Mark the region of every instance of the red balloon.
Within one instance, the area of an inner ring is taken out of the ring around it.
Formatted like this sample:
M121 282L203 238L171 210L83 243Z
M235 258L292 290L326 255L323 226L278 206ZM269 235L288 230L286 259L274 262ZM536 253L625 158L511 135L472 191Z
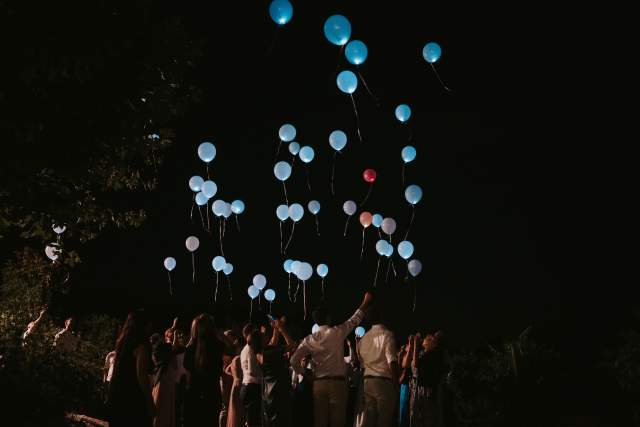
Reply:
M374 183L376 179L377 175L376 171L373 169L366 169L363 173L363 179L368 183Z

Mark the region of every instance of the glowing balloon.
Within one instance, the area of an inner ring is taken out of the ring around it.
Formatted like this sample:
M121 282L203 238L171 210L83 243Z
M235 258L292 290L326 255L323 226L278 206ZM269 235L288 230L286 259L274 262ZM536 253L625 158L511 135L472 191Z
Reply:
M300 149L299 156L301 160L305 163L310 163L314 158L315 154L313 148L309 146L305 146Z
M239 215L243 213L245 209L245 205L243 201L239 200L234 200L231 205L231 209L234 214Z
M164 266L168 271L172 271L176 266L176 260L172 257L166 257L164 261Z
M288 214L289 218L291 218L294 222L298 222L303 217L304 213L304 209L300 204L296 203L294 203L289 207Z
M194 192L198 192L202 190L202 185L204 181L202 177L195 175L197 176L192 176L189 181L189 188Z
M351 200L349 200L343 203L343 210L346 214L350 216L356 213L357 207L355 202Z
M269 7L269 13L271 18L276 24L280 25L284 25L288 23L291 19L293 14L293 6L289 1L285 0L273 0Z
M376 171L373 169L366 169L363 173L363 178L365 182L370 183L374 183L376 179L377 175Z
M312 334L314 334L319 331L320 327L318 324L315 324L313 325L311 330Z
M334 130L329 136L329 141L330 145L333 149L337 151L341 151L345 147L347 143L347 136L343 131L339 130Z
M327 265L325 264L319 264L316 269L317 274L322 278L326 277L329 271L329 269Z
M441 49L438 43L432 42L428 42L424 47L422 53L424 59L429 63L434 63L440 58L441 54Z
M290 177L291 173L291 168L290 164L284 161L279 161L274 167L274 173L277 179L281 181L285 181Z
M268 302L272 302L275 300L276 294L274 290L272 289L266 289L264 293L265 298Z
M355 333L356 337L361 338L363 337L366 331L365 331L364 327L360 326L359 326L355 329Z
M285 124L279 128L279 138L284 142L288 142L293 141L296 135L296 129L293 125L289 124Z
M394 249L393 245L392 245L388 243L386 247L386 251L384 255L388 257L390 257L393 255Z
M414 277L415 277L421 273L422 269L422 265L420 261L416 259L412 259L408 264L408 270L410 274Z
M193 252L198 249L199 245L199 240L196 236L191 236L186 239L186 247L188 251Z
M408 121L411 115L411 111L410 107L406 104L401 104L396 107L395 111L395 115L398 120L403 123Z
M59 235L63 233L66 229L66 226L62 225L57 225L55 224L52 226L53 232Z
M258 274L254 276L253 280L253 284L257 289L262 290L266 285L267 281L265 276L261 274Z
M411 185L406 188L405 193L405 197L408 202L413 205L417 204L421 199L422 197L422 189L417 185Z
M324 28L324 33L327 39L333 44L339 46L343 46L349 41L351 34L351 25L347 18L341 15L332 15L325 21Z
M225 206L222 214L225 219L227 219L231 216L232 212L232 208L230 203L225 203Z
M337 85L340 90L345 93L350 94L354 93L357 88L358 83L356 75L352 72L348 70L343 70L345 71L340 72L337 78Z
M288 149L291 154L295 156L296 154L297 156L300 150L300 144L297 142L294 141L289 144Z
M345 52L346 59L352 64L357 65L364 63L366 59L368 54L368 50L366 46L362 41L358 40L352 40L346 45Z
M361 213L359 219L361 224L364 228L368 228L372 223L372 214L369 212L367 212L366 211Z
M58 246L57 243L54 242L49 245L45 247L45 253L48 258L53 261L55 261L59 258L59 254L61 251Z
M234 268L232 264L227 262L223 269L223 273L228 276L229 275L233 272Z
M223 214L225 213L226 209L226 204L227 203L222 200L217 200L213 202L212 207L213 214L219 217L224 215Z
M376 248L376 252L381 256L384 256L387 252L387 245L389 245L390 244L386 241L381 239L382 240L378 240L375 247Z
M377 228L381 226L383 222L383 217L379 214L374 214L372 217L372 224Z
M316 200L313 200L308 203L308 209L313 215L317 215L320 211L321 207L320 203Z
M299 269L302 264L300 261L293 261L291 265L291 272L297 276L298 274Z
M416 149L412 146L406 146L402 149L401 154L402 160L406 163L412 162L416 157L417 151L416 153Z
M208 200L207 196L202 192L196 193L195 200L198 206L202 206L206 204L207 204Z
M224 257L220 256L216 256L212 261L212 265L213 269L217 272L219 272L223 270L226 264L226 261Z
M284 267L285 272L289 274L292 272L292 265L294 261L290 259L286 259L288 260L285 260L283 265Z
M381 227L384 233L388 235L392 235L395 231L397 226L395 220L392 218L385 218L382 223Z
M413 244L409 241L403 241L398 244L397 250L398 249L399 254L402 258L406 260L410 258L413 254L414 252L414 248Z
M217 192L217 186L214 181L208 180L202 184L202 193L209 199L213 197L214 197Z
M303 262L299 267L297 275L298 278L303 281L309 280L312 277L313 273L313 268L309 263Z
M248 295L249 295L251 299L253 299L257 298L260 293L260 290L254 286L249 286L248 291Z
M281 221L285 221L289 216L289 207L286 205L279 205L276 210L276 214L279 220Z
M212 143L208 142L204 142L199 145L198 150L198 155L201 160L207 163L211 162L215 158L216 154L216 148Z

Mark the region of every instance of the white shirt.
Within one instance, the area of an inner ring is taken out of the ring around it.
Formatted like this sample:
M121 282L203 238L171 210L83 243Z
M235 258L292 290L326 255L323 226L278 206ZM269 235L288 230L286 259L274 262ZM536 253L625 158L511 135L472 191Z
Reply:
M314 365L316 378L331 377L344 377L347 373L347 366L344 359L344 341L349 334L360 324L364 317L364 312L358 309L350 319L340 325L332 327L325 325L321 326L315 333L306 337L302 342L291 358L291 365L296 373L301 374L305 373L300 363L306 355L311 355Z
M363 337L357 344L357 351L361 361L365 369L364 376L372 376L383 377L391 379L392 375L390 367L390 364L397 361L396 345L393 333L380 324L375 324Z
M249 345L245 345L240 355L240 360L243 373L243 384L260 384L262 375L261 370L254 352Z

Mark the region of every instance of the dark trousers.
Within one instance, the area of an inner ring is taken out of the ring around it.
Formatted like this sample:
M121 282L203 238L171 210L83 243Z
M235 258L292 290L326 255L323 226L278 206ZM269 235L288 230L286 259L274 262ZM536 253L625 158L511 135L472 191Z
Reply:
M257 384L243 384L240 391L240 397L243 405L248 427L261 426L261 387Z

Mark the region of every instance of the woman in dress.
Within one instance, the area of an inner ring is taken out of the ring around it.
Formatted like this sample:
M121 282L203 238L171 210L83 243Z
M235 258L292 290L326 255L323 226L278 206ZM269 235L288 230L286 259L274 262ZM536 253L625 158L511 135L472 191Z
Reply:
M176 357L170 344L163 342L158 342L153 346L152 359L154 364L153 387L152 395L157 409L154 421L154 427L174 427L176 424L176 409L175 405L176 397L176 388L177 366Z
M442 359L440 354L436 349L436 341L434 335L427 335L422 342L422 353L418 349L420 336L417 334L413 341L412 362L413 379L411 389L411 404L410 425L413 427L439 427L441 420L438 402L438 397L439 386L443 372Z
M242 404L240 392L242 385L242 368L239 353L232 360L225 370L225 373L233 378L232 386L228 405L226 427L243 427L245 424L244 409Z
M139 310L129 314L116 342L114 368L109 388L108 399L108 420L111 427L129 426L144 427L151 427L153 418L155 414L155 406L152 396L149 375L151 371L151 365L148 344L151 331L151 323L143 311Z
M243 375L242 385L240 393L246 419L246 423L247 427L258 427L262 425L261 417L262 395L261 397L262 372L257 357L262 351L262 338L260 332L254 328L252 324L247 324L243 329L243 334L246 344L241 353L240 359Z

